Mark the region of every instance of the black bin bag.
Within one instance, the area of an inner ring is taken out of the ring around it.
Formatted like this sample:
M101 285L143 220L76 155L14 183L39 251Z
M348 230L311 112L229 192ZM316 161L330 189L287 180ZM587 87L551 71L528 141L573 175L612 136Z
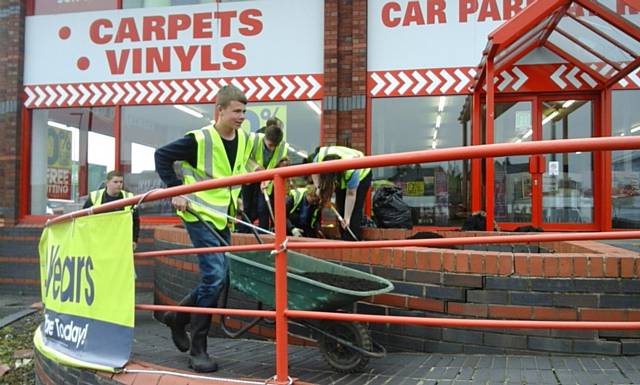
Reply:
M402 228L411 229L413 226L410 206L402 199L402 189L396 186L381 186L375 193L373 199L373 213L376 226L380 228Z

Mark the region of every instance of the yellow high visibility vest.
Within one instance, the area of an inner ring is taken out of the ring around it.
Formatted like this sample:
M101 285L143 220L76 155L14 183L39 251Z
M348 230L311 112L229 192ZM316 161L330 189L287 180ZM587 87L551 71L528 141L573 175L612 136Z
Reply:
M251 155L250 159L254 160L258 164L264 168L264 160L263 155L264 143L265 135L262 133L258 133L255 138ZM278 163L287 156L289 147L288 143L283 139L276 147L274 150L274 153L265 169L271 169L275 168ZM266 189L266 190L270 196L273 188L273 184L270 180Z
M307 189L306 187L300 187L302 188L297 188L289 190L289 194L293 199L293 205L289 213L290 214L294 212L298 207L302 201L303 198L305 193L306 193Z
M340 146L324 146L319 149L315 162L319 162L323 161L326 156L331 155L335 155L342 159L351 159L363 157L364 155L363 153L357 150L346 147ZM344 176L340 182L340 188L345 190L347 181L351 178L352 175L355 170L351 169L352 170L344 170ZM359 181L362 181L370 173L371 169L366 167L365 169L361 169Z
M91 192L90 195L92 206L93 207L101 205L102 199L106 191L106 187L101 189L97 190ZM134 194L130 192L124 190L120 190L123 196L123 198L129 198L134 196ZM124 207L124 211L131 211L133 207L129 205Z
M307 191L306 186L301 188L297 188L289 190L289 194L293 199L293 205L291 209L288 214L293 214L297 210L301 203ZM318 217L320 211L320 207L316 207L311 214L311 221L310 223L311 227L314 227Z
M197 145L197 167L193 168L186 160L181 162L183 181L185 185L207 180L246 174L245 167L252 149L253 138L240 129L236 131L237 139L237 150L233 171L231 168L222 139L213 126L188 132L187 135L193 135ZM216 228L222 230L227 226L228 220L226 214L234 217L241 186L236 185L196 192L189 195L189 204L191 209L200 215L203 219L213 223ZM198 219L189 213L178 211L177 214L187 222L194 222ZM233 230L233 222L229 222L229 226Z

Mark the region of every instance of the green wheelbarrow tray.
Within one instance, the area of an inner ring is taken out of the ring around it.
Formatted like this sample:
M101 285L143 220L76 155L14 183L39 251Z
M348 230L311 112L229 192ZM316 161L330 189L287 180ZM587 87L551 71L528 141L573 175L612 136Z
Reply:
M339 309L363 298L392 291L394 287L391 282L383 278L354 269L299 253L294 251L287 251L287 276L288 308L294 310L330 311ZM262 251L228 253L231 287L253 298L269 308L275 308L274 294L275 290L275 257L268 252ZM325 273L377 282L383 287L377 290L363 291L356 291L334 286L302 276L303 273Z
M394 286L390 281L380 277L293 251L287 251L287 284L288 308L295 310L332 311L340 309L361 299L393 290ZM313 333L323 358L332 368L341 373L351 373L363 371L371 358L383 358L386 352L384 347L374 342L366 326L358 322L297 319L288 322L305 327ZM230 287L258 301L258 307L274 308L275 280L275 257L268 252L262 251L228 253ZM303 276L306 273L320 273L374 282L379 284L379 289L366 291L345 289ZM236 331L232 331L225 325L224 316L221 320L221 326L224 333L233 338L240 336L262 320L259 316ZM223 306L226 306L227 291L224 296Z

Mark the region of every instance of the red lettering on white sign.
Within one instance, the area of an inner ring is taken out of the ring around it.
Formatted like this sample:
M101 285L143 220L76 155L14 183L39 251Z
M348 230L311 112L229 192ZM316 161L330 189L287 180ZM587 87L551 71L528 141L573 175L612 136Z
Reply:
M47 197L50 199L71 199L71 169L49 167L47 170L47 185L48 190Z
M238 11L208 12L203 12L191 14L173 14L166 16L145 16L139 19L132 17L124 17L118 20L113 20L103 18L94 20L89 27L90 37L92 42L99 45L111 43L176 40L189 37L196 39L210 39L216 37L223 38L230 37L234 29L244 36L254 36L263 31L262 12L258 9L245 9L238 16ZM215 36L212 24L216 19L219 24L219 36ZM428 0L436 10L444 0Z
M212 46L206 45L137 48L117 50L106 50L105 53L110 71L113 75L123 75L128 71L135 74L146 73L169 72L179 64L179 72L187 72L195 70L208 71L218 71L222 68L229 70L238 70L246 66L245 45L238 42L226 43L222 48L222 61L214 61L212 53ZM173 59L177 58L177 62Z
M409 1L406 5L403 13L401 5L396 2L390 2L385 4L382 9L381 17L384 25L391 28L396 27L401 24L404 26L438 24L443 24L447 22L446 17L446 4L445 0L423 0L423 4L419 1Z

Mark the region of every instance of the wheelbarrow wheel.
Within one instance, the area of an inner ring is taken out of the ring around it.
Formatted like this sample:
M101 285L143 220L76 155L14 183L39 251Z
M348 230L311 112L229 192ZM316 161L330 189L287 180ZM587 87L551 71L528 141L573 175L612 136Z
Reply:
M343 373L352 373L361 372L367 365L369 361L368 357L333 338L325 335L320 335L318 340L319 348L325 361L333 368L337 371ZM367 351L371 351L373 346L371 337L366 327L360 323L356 322L346 322L324 321L320 326L326 333L347 341L358 347Z

